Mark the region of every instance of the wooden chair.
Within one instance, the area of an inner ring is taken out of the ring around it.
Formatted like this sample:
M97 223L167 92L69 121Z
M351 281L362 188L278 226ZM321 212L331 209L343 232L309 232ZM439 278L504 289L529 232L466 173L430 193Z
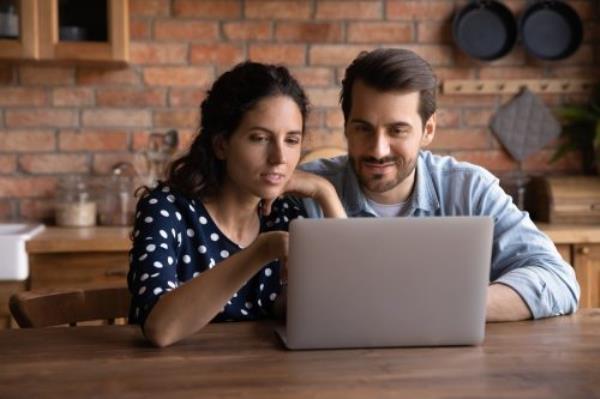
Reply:
M9 301L9 307L12 315L21 328L32 328L65 325L75 326L80 322L96 320L103 320L110 324L114 324L116 319L127 317L130 304L130 293L126 287L109 287L105 288L97 288L57 291L26 291L13 294Z
M336 147L323 147L307 152L301 159L299 164L307 163L317 159L326 158L332 158L338 156L347 154L347 150L342 148Z

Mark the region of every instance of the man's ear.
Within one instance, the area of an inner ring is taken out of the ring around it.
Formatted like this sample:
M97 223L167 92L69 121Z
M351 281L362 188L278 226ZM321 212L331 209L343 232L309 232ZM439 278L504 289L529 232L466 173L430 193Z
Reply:
M421 140L421 146L424 147L428 146L433 140L434 136L435 136L436 124L436 112L434 112L430 117L424 127L424 131Z
M213 150L217 159L221 160L225 160L226 159L227 149L227 142L222 135L219 135L214 138L212 142Z

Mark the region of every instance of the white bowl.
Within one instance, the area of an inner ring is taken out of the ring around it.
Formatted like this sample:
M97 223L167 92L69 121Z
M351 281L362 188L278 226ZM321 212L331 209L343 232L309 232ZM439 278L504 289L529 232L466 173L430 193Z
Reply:
M44 229L44 225L40 224L0 224L0 281L6 280L17 281L25 280L29 277L28 257L25 248L25 242L40 232Z

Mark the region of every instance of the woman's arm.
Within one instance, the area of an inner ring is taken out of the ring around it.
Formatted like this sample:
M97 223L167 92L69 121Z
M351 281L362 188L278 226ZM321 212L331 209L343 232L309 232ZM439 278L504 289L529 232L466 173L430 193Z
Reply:
M161 347L167 346L195 333L205 326L219 313L230 298L255 274L266 264L275 259L282 258L287 255L287 247L288 237L287 232L275 231L260 234L250 246L219 263L218 267L207 270L183 285L162 295L149 314L144 325L144 335L155 345Z

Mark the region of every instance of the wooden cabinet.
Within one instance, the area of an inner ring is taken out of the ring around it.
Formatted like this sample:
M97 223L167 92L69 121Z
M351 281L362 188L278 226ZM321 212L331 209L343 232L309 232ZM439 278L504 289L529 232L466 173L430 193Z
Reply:
M90 61L114 63L123 63L128 61L129 55L129 19L128 0L96 0L105 9L106 17L106 24L104 37L99 39L94 37L84 40L61 40L60 30L77 27L63 25L59 7L59 0L18 0L18 12L20 24L19 37L13 40L6 39L0 40L0 59L22 59L68 61ZM73 4L84 4L78 0L71 0Z

